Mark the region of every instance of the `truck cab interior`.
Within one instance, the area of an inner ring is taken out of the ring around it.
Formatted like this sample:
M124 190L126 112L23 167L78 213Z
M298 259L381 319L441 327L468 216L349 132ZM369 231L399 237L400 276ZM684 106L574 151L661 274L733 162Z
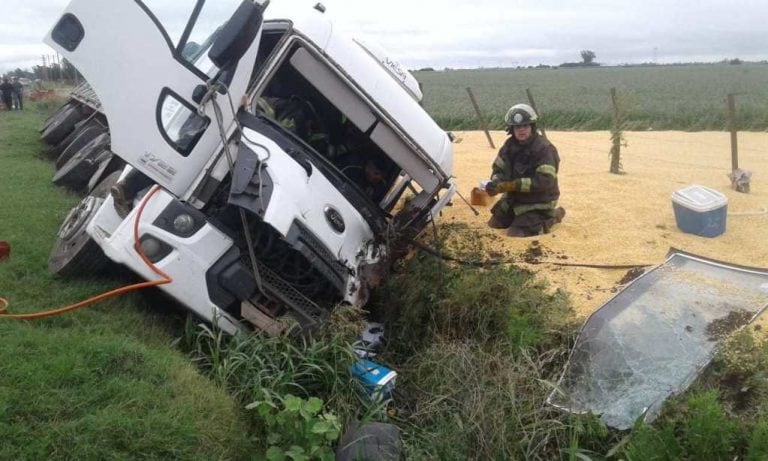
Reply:
M265 25L260 45L259 57L255 66L250 108L251 112L267 118L311 152L314 161L334 169L363 197L374 204L385 213L391 211L406 185L406 176L402 168L373 138L374 134L389 129L374 112L326 62L298 40L288 40L287 24Z

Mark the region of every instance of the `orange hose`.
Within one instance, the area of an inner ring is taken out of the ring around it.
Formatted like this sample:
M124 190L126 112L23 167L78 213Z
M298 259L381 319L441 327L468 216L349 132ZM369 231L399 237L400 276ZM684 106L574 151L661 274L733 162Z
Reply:
M0 298L0 318L9 319L27 320L43 318L61 314L94 304L100 301L126 293L156 286L167 284L172 282L172 278L155 266L145 255L139 241L138 226L143 211L151 196L155 194L161 187L155 185L143 199L137 212L133 227L134 241L134 247L141 258L150 269L163 278L153 281L147 281L118 288L92 297L77 303L63 307L46 311L24 314L7 314L6 312L9 302L4 298Z

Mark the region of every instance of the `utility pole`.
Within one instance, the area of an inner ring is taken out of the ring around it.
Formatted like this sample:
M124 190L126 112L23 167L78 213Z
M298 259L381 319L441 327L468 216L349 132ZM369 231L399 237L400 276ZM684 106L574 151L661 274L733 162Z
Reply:
M41 55L42 61L42 78L44 82L48 81L49 79L48 69L46 59L46 55Z
M54 83L57 79L55 64L55 57L52 55L48 55L48 60L50 71L50 80Z

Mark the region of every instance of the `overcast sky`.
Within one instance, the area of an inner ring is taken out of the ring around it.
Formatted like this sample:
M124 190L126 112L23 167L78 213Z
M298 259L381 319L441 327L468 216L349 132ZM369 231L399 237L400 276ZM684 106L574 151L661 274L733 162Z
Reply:
M585 49L594 50L600 63L609 63L716 61L737 57L743 60L768 60L768 0L732 0L727 2L710 0L535 0L440 0L397 0L377 1L355 0L323 0L327 12L347 29L380 43L407 67L461 68L553 64L580 60L579 51ZM69 0L0 0L6 6L0 16L0 72L41 64L41 54L51 54L52 50L42 43L42 38L59 17ZM279 11L297 4L312 6L316 1L294 0L273 0L269 10ZM192 0L147 0L147 4L178 5L179 10L188 11Z

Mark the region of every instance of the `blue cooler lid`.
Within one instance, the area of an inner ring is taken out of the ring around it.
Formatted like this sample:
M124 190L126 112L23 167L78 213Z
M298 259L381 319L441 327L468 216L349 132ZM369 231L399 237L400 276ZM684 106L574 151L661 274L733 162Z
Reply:
M713 189L698 185L692 185L673 192L672 197L672 201L691 210L698 212L706 212L721 208L727 204L727 197L723 194Z

